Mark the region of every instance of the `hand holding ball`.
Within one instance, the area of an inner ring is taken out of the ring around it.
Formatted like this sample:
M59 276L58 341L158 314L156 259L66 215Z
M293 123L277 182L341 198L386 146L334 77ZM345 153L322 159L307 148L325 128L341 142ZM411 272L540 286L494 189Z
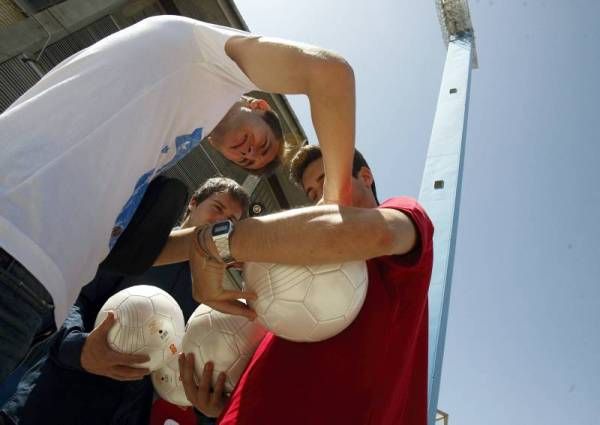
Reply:
M202 304L194 312L188 321L187 327L182 343L182 352L187 353L194 353L195 370L198 375L203 371L206 363L211 361L214 365L213 381L211 385L215 386L219 373L223 371L226 375L225 392L231 392L239 379L247 364L266 332L262 326L243 317L224 314Z
M145 354L150 357L150 361L137 365L154 371L163 366L180 351L180 344L184 331L184 319L181 309L173 297L161 289L150 285L137 285L120 291L109 298L98 314L95 324L96 329L105 319L110 311L115 313L117 320L108 332L107 338L110 348L116 352L134 354Z

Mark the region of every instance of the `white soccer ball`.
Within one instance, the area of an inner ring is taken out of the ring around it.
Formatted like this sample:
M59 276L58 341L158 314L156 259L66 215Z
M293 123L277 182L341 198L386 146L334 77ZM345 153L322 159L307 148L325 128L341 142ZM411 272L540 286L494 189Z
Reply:
M177 357L168 362L165 366L151 373L151 378L154 388L160 397L170 403L181 406L190 406L192 405L186 397L182 382L180 378L180 371Z
M315 342L327 339L341 332L356 318L365 300L368 283L367 267L365 261L358 261L327 265L306 266L260 263L244 263L244 289L257 293L257 300L248 303L256 312L259 320L264 326L278 336L292 341L305 342Z
M226 314L216 311L205 305L200 305L189 318L182 344L182 352L194 354L196 374L200 375L203 371L204 365L210 360L214 365L212 380L212 385L214 386L220 372L226 373L225 389L227 393L231 392L237 383L247 364L266 332L263 326L255 322L250 321L243 317Z
M160 368L177 355L185 329L185 323L182 311L174 298L166 292L158 287L147 285L137 285L122 290L110 297L103 306L96 317L95 328L105 319L109 311L114 311L117 321L108 333L108 341L111 348L116 351L134 354L146 354L150 357L149 361L138 365L154 371Z

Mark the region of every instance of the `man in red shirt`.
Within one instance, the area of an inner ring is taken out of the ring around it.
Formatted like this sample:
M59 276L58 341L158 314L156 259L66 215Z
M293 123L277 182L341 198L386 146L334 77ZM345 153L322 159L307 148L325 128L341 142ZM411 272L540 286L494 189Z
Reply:
M294 262L318 263L362 259L368 260L369 284L366 300L359 315L349 327L333 338L318 343L294 343L269 334L262 342L228 401L220 396L220 387L210 394L208 390L208 376L202 376L200 385L196 386L192 379L193 372L189 354L181 359L182 375L189 399L202 411L209 405L217 412L224 405L219 424L225 425L313 424L366 424L383 425L416 424L425 425L427 420L428 292L433 256L433 226L422 207L413 199L403 197L391 198L378 205L372 173L362 155L356 151L353 164L352 191L352 207L318 206L261 218L263 239L276 232L269 244L272 253L249 250L252 232L239 225L232 241L232 254L237 260L284 262L291 259L290 250L301 257ZM316 145L301 148L292 162L291 175L314 203L321 198L325 173L320 150ZM277 239L277 225L287 222L287 232L302 234L303 243L313 244L311 252L303 256ZM315 246L323 246L323 250L314 250ZM318 232L332 233L325 237ZM260 221L253 226L261 227ZM210 365L205 371L211 373Z

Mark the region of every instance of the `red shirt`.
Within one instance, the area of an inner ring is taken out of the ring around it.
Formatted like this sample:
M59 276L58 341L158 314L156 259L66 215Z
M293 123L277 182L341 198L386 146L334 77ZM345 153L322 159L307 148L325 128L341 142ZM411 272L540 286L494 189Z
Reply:
M176 405L172 404L161 398L158 398L152 405L150 420L150 425L163 425L167 423L182 425L194 425L198 423L198 420L192 407L188 407L182 408Z
M410 217L415 225L419 236L416 248L406 255L381 257L368 261L369 286L365 302L358 316L351 325L335 337L316 343L295 343L268 334L261 343L231 396L230 402L220 418L220 425L321 424L425 425L427 419L428 308L427 298L433 258L433 227L423 208L413 199L401 197L387 200L378 208L392 208L402 211Z

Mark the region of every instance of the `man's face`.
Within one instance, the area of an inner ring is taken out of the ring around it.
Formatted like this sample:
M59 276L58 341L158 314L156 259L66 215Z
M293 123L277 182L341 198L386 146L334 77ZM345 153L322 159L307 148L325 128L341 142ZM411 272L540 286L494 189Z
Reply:
M323 186L325 177L323 159L319 158L310 163L303 172L302 179L302 185L306 195L312 203L316 203L322 198L323 192ZM377 205L371 191L372 175L367 167L363 167L356 177L352 177L352 205L356 207L372 207Z
M222 192L218 192L212 194L198 205L192 200L190 203L190 213L188 226L198 226L230 219L228 220L236 221L240 219L243 213L241 204L233 198L230 194Z
M258 169L262 168L274 160L278 153L281 141L276 138L272 130L262 117L267 111L256 109L251 109L246 107L242 107L229 119L221 136L216 139L211 139L211 143L227 159L246 169Z
M322 158L318 158L309 164L306 168L302 176L302 185L307 196L312 203L316 203L322 198L324 179L324 167Z

